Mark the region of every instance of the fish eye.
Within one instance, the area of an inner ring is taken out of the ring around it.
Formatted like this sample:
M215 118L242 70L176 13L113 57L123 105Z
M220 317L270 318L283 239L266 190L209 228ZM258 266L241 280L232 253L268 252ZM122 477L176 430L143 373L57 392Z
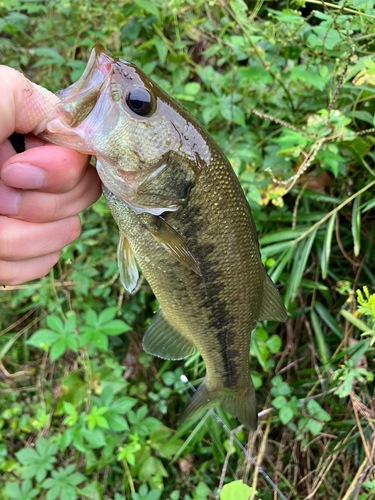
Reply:
M131 110L138 115L143 116L147 115L150 113L152 106L152 98L149 92L145 88L139 87L140 88L135 88L130 91L126 97L126 102Z

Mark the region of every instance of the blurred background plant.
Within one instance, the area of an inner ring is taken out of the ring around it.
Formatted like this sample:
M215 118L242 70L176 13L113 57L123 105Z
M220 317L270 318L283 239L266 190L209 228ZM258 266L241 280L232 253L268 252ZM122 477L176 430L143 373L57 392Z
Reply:
M373 1L350 0L328 3L322 0L243 1L185 0L80 0L1 0L0 5L0 35L1 63L16 67L34 81L54 91L66 87L81 75L94 42L101 42L109 51L138 65L205 125L232 163L244 189L257 225L264 263L273 280L279 284L290 315L286 325L259 324L251 340L251 365L260 411L260 428L250 435L241 427L236 435L268 472L287 498L375 499L375 483L372 471L375 454L374 364L375 314L375 175L374 160L375 10ZM190 396L180 377L183 373L197 386L204 375L204 366L198 353L184 362L163 361L144 354L140 341L157 303L146 281L140 281L136 295L125 294L119 282L116 261L117 229L102 198L82 215L82 237L64 250L60 261L46 279L24 285L6 287L0 294L0 498L24 500L33 499L152 500L257 499L270 500L276 497L209 414L198 422L178 425L178 416ZM220 416L231 429L239 423L219 410Z

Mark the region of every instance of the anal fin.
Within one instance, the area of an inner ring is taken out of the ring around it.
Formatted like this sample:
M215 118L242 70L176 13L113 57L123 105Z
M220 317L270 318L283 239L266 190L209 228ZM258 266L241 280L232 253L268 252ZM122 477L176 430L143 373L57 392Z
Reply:
M269 320L281 322L285 322L287 318L287 312L284 304L280 294L272 281L266 273L264 283L262 303L258 321Z
M152 320L143 338L143 349L149 354L165 359L177 360L185 358L191 355L195 352L195 347L174 328L171 326L165 318L161 309L159 309Z
M120 236L117 251L118 267L119 265L120 277L121 281L124 287L128 292L132 292L136 286L139 278L139 275L135 258L129 243L127 239L124 235L120 233Z

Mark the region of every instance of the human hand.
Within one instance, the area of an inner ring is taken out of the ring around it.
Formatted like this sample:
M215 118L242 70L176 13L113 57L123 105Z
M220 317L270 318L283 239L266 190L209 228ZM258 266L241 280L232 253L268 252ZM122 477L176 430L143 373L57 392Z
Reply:
M14 132L25 134L32 131L58 100L52 93L32 83L16 70L0 65L0 273L0 284L14 285L45 276L59 259L61 249L76 239L80 233L80 221L78 213L96 201L101 194L100 181L95 169L89 165L89 157L65 148L49 144L30 134L25 136L25 152L16 155L13 147L7 138Z

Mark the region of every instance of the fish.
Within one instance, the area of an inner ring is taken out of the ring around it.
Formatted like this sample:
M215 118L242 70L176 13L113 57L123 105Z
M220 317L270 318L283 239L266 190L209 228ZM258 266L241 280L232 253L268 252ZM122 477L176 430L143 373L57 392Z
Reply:
M143 348L147 353L164 359L177 360L190 356L198 349L206 365L205 378L179 418L183 422L207 409L218 405L252 430L257 428L257 407L255 391L250 372L250 336L258 321L268 320L284 322L288 316L282 298L262 264L256 229L249 205L236 175L225 155L199 121L132 63L109 54L99 43L92 50L86 69L78 81L57 94L60 100L53 109L38 125L34 133L47 141L96 157L96 168L102 182L103 194L119 229L118 262L122 284L129 291L134 290L139 277L138 264L160 305L143 337Z

